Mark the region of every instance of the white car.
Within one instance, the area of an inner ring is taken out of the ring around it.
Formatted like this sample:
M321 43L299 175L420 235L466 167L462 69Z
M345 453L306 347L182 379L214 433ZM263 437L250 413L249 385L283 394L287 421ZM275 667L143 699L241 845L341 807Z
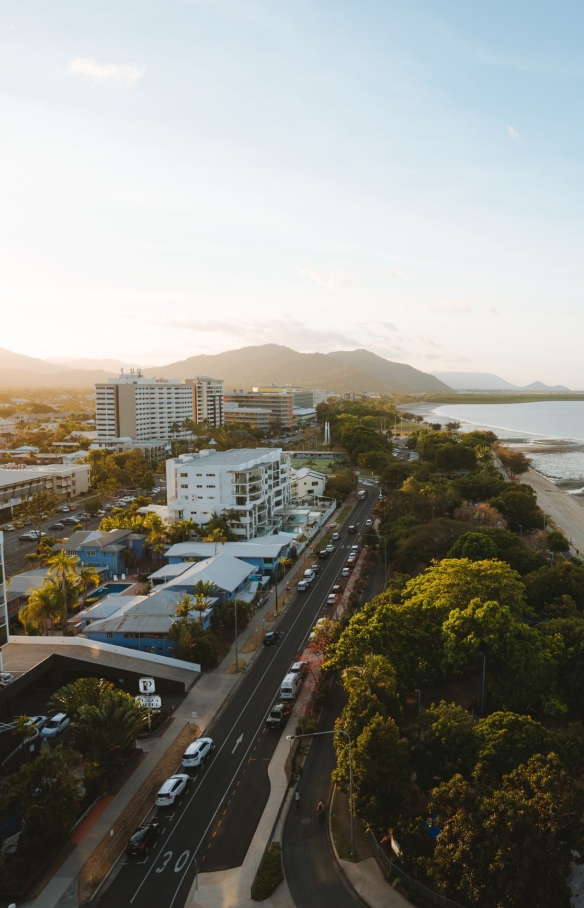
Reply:
M66 513L70 512L70 508L68 506L64 505L65 506L61 506L59 510L63 513Z
M336 603L336 594L332 593L328 595L326 602L327 605L332 605Z
M14 677L11 673L7 672L0 672L0 688L7 686L14 681Z
M15 530L15 526L12 524L8 523L8 524L3 525L0 529L4 531L5 532L10 532Z
M342 569L341 573L341 577L345 578L349 577L351 573L350 568L346 567Z
M176 774L165 781L159 790L156 799L156 806L162 807L173 805L176 799L185 789L191 778L186 774Z
M199 738L189 745L183 755L182 764L186 768L200 767L204 762L207 757L215 748L214 741L210 738Z
M297 591L300 592L305 592L307 591L309 587L309 583L305 580L301 580L297 585Z
M365 525L368 526L372 526L373 524L373 520L370 518L369 518L365 521Z
M41 736L45 739L54 739L63 733L70 726L70 719L63 713L59 713L48 719L48 720L41 731Z
M340 535L338 532L334 532L332 535L331 540L334 542L338 541L340 539Z

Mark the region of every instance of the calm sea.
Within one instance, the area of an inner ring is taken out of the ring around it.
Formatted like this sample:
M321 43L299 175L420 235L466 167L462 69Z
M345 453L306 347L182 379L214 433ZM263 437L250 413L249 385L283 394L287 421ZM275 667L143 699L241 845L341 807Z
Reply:
M517 404L452 404L433 408L431 414L436 415L436 421L445 422L452 420L459 421L463 430L482 428L491 429L500 439L518 443L549 445L552 450L542 453L535 451L526 453L537 471L568 487L584 483L584 401L543 401ZM583 488L572 488L572 492L577 494L584 492Z

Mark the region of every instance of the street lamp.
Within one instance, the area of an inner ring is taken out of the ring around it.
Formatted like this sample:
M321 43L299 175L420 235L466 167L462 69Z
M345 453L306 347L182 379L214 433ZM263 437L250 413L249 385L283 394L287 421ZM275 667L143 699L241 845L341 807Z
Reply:
M235 660L236 664L235 671L237 674L238 670L238 633L237 610L237 598L234 601L234 609L235 631Z
M307 737L313 737L322 735L337 734L342 734L347 738L349 745L349 789L350 811L350 832L351 848L350 855L355 856L354 839L354 824L353 801L353 785L352 762L352 740L350 735L345 731L341 729L335 729L333 730L318 732L310 734L292 735L287 735L285 739L290 740Z
M415 689L415 691L418 695L418 714L420 713L421 709L421 690L419 689Z
M482 684L481 697L481 715L484 719L484 708L485 694L486 672L486 659L487 653L483 651L479 654L483 656Z

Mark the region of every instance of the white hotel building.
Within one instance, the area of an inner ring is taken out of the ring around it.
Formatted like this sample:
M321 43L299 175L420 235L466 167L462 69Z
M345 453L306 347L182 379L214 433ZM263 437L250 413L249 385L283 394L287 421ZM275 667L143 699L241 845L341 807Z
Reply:
M190 519L204 526L214 514L220 515L225 509L239 512L239 520L229 521L232 532L243 540L277 532L282 522L282 512L289 504L291 493L291 471L289 455L277 448L258 448L254 449L237 449L221 452L206 449L197 454L186 454L166 462L168 509L173 520Z
M223 420L223 381L201 376L191 380L144 378L138 373L132 372L96 385L96 423L98 442L130 438L133 442L169 441L173 436L172 425L181 426L185 419L190 419L197 423L207 419L211 426L221 425ZM178 434L186 434L181 427Z

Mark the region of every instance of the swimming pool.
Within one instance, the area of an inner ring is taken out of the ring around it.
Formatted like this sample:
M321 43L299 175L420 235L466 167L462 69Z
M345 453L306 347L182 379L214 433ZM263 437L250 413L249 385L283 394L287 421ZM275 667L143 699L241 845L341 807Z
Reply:
M92 599L98 598L102 598L109 595L122 593L133 585L132 583L118 583L114 582L105 586L100 587L90 594Z

